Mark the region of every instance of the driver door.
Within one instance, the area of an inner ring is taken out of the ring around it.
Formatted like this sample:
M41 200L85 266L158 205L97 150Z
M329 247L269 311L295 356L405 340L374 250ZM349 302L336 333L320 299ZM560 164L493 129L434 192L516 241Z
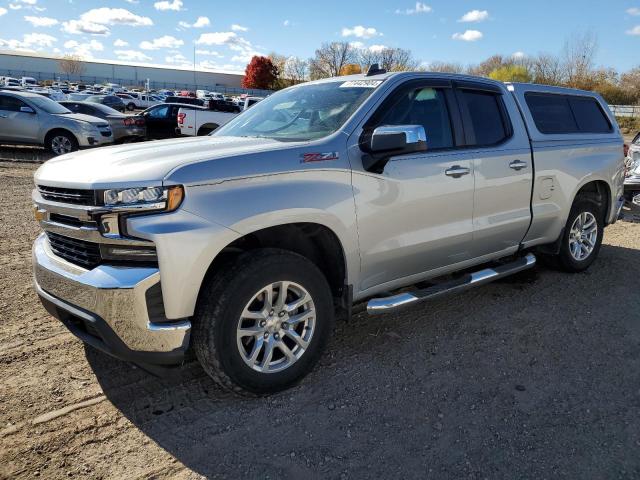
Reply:
M355 145L350 150L353 168L353 183L361 256L360 292L380 286L391 287L417 280L427 272L435 272L472 258L474 186L473 159L457 146L464 143L459 112L450 82L445 80L412 80L404 83L388 96L364 125ZM427 151L391 157L381 173L364 171L361 159L364 154L358 144L375 128L384 125L422 125L426 131Z

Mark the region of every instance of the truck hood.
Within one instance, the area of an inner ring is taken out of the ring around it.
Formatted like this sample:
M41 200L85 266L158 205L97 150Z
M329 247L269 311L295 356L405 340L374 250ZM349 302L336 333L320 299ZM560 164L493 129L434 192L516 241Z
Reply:
M301 144L284 143L269 139L238 137L206 137L172 139L106 147L75 152L49 160L39 168L35 174L35 183L49 186L88 189L114 188L132 186L151 186L160 184L170 172L179 167L195 163L291 147Z

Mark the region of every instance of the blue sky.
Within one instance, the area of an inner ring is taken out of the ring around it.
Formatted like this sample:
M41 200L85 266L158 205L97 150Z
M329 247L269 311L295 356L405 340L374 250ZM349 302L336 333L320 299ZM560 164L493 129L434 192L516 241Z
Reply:
M567 35L591 29L597 34L599 41L597 63L624 71L640 64L640 0L554 0L523 1L491 0L429 0L418 2L405 0L367 1L324 0L319 2L295 1L137 0L0 0L0 50L28 50L50 54L75 53L87 58L170 65L192 66L195 48L198 67L242 71L252 55L272 52L308 58L323 41L351 41L361 48L401 47L410 49L421 62L445 61L465 64L476 63L495 53L532 55L541 52L559 53Z

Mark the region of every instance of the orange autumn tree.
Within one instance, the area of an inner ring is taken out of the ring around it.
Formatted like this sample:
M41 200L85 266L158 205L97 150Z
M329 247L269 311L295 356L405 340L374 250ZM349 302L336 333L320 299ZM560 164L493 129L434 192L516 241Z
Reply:
M278 69L273 63L270 58L262 56L253 56L245 70L245 75L242 81L242 87L250 89L269 89L273 87L278 75Z

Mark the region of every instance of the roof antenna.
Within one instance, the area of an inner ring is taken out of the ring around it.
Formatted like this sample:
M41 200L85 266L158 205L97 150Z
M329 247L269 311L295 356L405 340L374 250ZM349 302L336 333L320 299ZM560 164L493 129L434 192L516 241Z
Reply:
M375 75L382 74L386 73L386 70L384 69L379 68L379 64L377 63L373 63L368 69L366 75L367 77Z

